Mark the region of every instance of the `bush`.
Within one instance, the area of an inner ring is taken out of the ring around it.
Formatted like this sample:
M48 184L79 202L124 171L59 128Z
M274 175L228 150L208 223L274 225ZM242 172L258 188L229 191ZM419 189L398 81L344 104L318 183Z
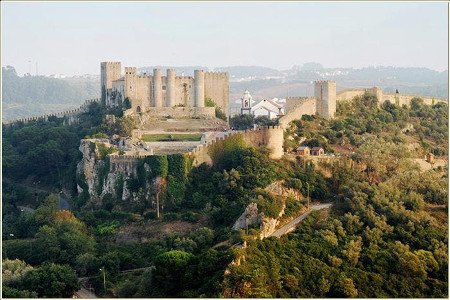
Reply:
M189 212L186 212L181 215L181 219L185 221L193 222L197 222L201 217L201 215L197 213L191 211L187 211Z
M175 213L164 213L163 216L163 220L166 221L174 221L179 219L179 214Z

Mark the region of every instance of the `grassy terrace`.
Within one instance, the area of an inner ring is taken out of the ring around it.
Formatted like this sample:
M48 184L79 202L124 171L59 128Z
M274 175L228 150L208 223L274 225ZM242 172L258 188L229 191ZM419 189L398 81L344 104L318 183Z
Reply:
M161 141L159 142L176 141L200 141L203 134L199 133L201 134L145 134L142 136L142 140L146 142L156 142Z

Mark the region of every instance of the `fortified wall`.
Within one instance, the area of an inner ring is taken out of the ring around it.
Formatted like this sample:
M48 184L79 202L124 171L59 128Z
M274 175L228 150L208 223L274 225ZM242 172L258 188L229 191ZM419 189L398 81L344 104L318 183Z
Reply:
M362 96L364 93L369 92L375 94L380 104L388 101L397 105L404 105L409 106L413 98L417 97L423 99L425 104L433 105L439 102L449 103L447 100L433 97L425 97L416 95L392 94L384 94L382 89L378 87L355 89L346 89L336 94L336 82L332 81L315 81L314 97L286 97L286 114L279 119L280 126L286 128L291 121L299 119L304 115L317 115L321 117L329 119L334 118L336 110L336 102L350 100L357 96Z
M419 98L423 99L424 103L428 105L433 105L439 102L443 102L447 103L447 100L435 97L423 96L418 95L408 94L393 93L385 94L381 88L377 87L371 88L349 89L338 92L336 96L336 101L342 101L351 100L357 96L362 96L365 92L369 92L375 94L380 104L381 104L387 101L391 102L393 104L410 106L412 98Z
M262 128L258 128L254 130L234 131L229 132L226 136L218 138L205 144L199 145L188 153L194 160L193 164L196 166L202 163L212 164L212 160L209 153L210 148L214 144L220 143L232 135L238 135L242 136L245 145L249 147L257 147L266 146L270 151L269 157L273 159L280 159L283 155L283 128L279 126L270 126Z
M279 119L279 123L281 127L286 128L290 122L294 120L299 119L304 115L315 115L317 110L316 107L316 98L310 97L287 97L286 100L286 112L287 112L284 116Z
M145 155L129 155L131 154L125 155L111 154L109 155L110 165L110 172L118 172L123 173L128 175L133 174L133 175L137 174L137 168L139 163L138 159L146 157Z
M215 107L164 107L158 108L154 107L150 107L145 111L153 117L162 118L188 119L196 118L205 119L211 119L215 117ZM125 111L125 115L134 115L132 110Z
M59 119L63 119L63 125L70 125L78 122L79 118L79 115L87 111L88 108L91 103L96 103L100 102L100 97L95 99L90 99L85 101L79 108L62 112L55 113L38 116L23 118L18 119L9 121L2 122L2 124L7 125L13 125L17 123L22 123L24 124L35 121L47 121L51 117L55 117Z
M314 97L286 97L286 114L278 120L280 124L285 129L291 121L299 119L304 115L317 115L323 118L329 119L334 118L336 110L336 81L315 81Z

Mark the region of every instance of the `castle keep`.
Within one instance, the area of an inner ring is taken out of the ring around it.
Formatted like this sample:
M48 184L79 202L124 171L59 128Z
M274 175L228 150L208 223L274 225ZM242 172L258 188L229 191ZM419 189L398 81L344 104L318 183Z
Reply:
M206 72L202 70L194 70L194 77L188 76L177 76L176 71L169 68L164 76L159 69L154 69L151 75L145 74L139 75L135 67L125 67L123 76L121 73L121 62L101 62L101 78L102 102L107 106L112 107L120 105L127 97L131 103L131 110L136 113L148 111L150 108L177 107L186 107L201 108L205 107L205 98L209 98L228 116L229 79L227 73L215 72Z

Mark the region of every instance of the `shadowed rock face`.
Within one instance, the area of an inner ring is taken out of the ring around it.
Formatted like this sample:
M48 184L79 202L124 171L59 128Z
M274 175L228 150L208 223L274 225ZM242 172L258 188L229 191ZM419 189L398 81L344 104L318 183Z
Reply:
M258 212L257 204L255 203L250 203L246 208L244 212L241 215L236 221L232 228L232 229L236 230L248 228L246 227L260 224L261 222L261 217L259 213Z

